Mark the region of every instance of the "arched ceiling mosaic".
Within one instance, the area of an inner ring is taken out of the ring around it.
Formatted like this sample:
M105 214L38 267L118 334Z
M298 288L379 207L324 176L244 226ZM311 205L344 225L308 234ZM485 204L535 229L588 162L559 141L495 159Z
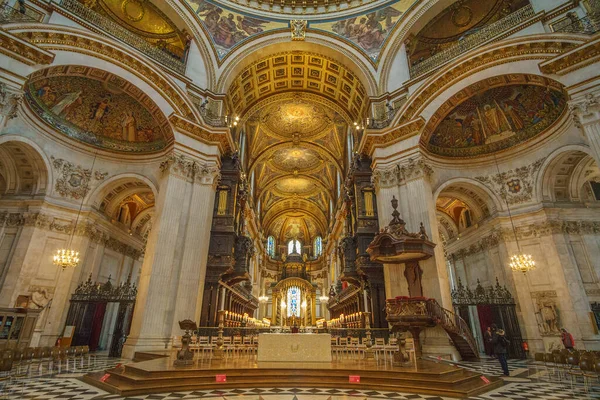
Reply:
M331 36L346 42L357 50L363 53L373 64L377 63L382 49L404 13L414 4L416 0L372 1L372 6L365 6L369 1L348 2L343 9L338 8L339 2L334 3L327 0L316 0L302 3L295 0L281 0L276 4L284 9L288 6L303 6L303 11L291 13L288 19L267 11L266 4L275 5L273 1L244 2L244 7L237 7L229 1L197 0L186 0L210 38L212 46L220 61L225 59L232 50L236 49L253 38L276 32L290 32L290 19L308 18L307 30ZM306 15L307 7L313 9L321 4L321 11L325 10L322 5L328 4L335 5L336 11L346 10L355 3L363 6L354 13L338 13L339 17L322 12L311 18ZM266 3L259 12L251 9L252 4L256 5L262 2Z
M424 130L421 140L422 144L432 153L448 157L474 157L500 151L527 141L541 134L554 124L565 112L567 98L560 83L537 75L523 75L519 74L498 76L475 83L457 93L444 103L431 118Z
M322 97L327 101L331 101L345 112L346 119L353 120L362 118L368 108L368 99L365 87L355 75L343 65L324 56L302 52L292 52L276 55L263 59L247 67L235 78L228 91L229 108L235 115L242 115L261 100L269 96L289 92L308 92ZM301 113L305 118L311 118L310 114L315 110L323 116L323 110L315 106L311 109L306 106L302 107L298 104L294 106L297 116L290 115L290 121L297 121Z
M168 121L153 100L131 83L108 72L84 66L74 66L70 65L50 68L33 73L26 85L25 95L31 109L52 127L72 138L99 148L122 152L151 152L163 149L172 137Z
M484 26L492 23L529 4L528 0L460 0L453 3L424 26L416 35L412 35L407 42L410 65L414 65L447 48L457 44L457 42L476 32Z

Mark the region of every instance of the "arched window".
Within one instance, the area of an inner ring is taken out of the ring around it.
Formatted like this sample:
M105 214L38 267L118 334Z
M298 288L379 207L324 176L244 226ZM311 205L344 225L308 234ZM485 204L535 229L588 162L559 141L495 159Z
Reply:
M287 316L290 317L294 316L296 317L300 317L300 291L299 287L293 286L288 289L287 298Z
M314 241L314 256L318 257L319 256L322 254L322 238L319 236L317 236Z
M267 240L267 252L270 257L273 258L275 257L275 239L273 236L269 236Z
M293 239L288 242L288 254L296 253L298 254L302 254L302 248L301 244L299 240L298 240Z

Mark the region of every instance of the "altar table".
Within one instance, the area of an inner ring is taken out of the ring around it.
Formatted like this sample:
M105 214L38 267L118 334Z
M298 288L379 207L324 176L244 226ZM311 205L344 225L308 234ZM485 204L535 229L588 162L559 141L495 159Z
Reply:
M331 334L289 333L261 333L258 337L258 361L279 362L331 362Z

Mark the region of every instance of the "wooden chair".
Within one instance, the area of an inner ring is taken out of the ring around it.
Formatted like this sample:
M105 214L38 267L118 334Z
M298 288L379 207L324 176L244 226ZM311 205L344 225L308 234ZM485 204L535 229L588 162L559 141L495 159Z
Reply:
M0 390L0 394L4 395L5 393L9 393L11 384L13 377L13 358L14 354L12 350L3 350L0 355L0 384L2 385ZM6 398L10 398L10 394L8 394Z

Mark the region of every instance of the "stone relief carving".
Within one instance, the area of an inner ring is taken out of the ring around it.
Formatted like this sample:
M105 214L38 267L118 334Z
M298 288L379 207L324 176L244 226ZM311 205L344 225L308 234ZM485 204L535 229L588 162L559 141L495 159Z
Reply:
M36 287L31 293L31 299L28 306L30 308L39 309L43 309L49 304L52 299L52 297L48 291L48 289L44 287Z
M560 334L560 318L558 309L556 303L557 295L556 291L541 291L537 292L530 292L536 308L535 314L541 335L556 335Z
M532 199L535 180L535 176L541 167L546 158L544 157L531 164L507 171L498 173L490 176L483 176L475 177L476 180L486 185L495 193L510 204L515 204L524 203Z
M421 158L411 158L406 161L385 169L374 169L371 179L371 182L376 189L397 186L404 184L409 181L421 178L430 179L433 173L433 168L429 165Z
M70 234L73 232L74 226L73 222L64 223L57 219L48 215L40 213L14 213L2 212L0 215L0 226L34 226L41 229L59 233ZM143 251L132 246L122 242L103 231L96 225L87 221L81 221L75 230L75 235L87 237L92 241L124 255L137 259L141 256Z
M55 184L55 189L62 197L70 197L79 200L86 196L91 188L92 180L101 181L107 177L108 173L97 171L92 172L92 170L84 168L80 165L76 165L68 161L51 156L52 165L59 174Z
M17 110L23 99L22 93L10 91L5 83L0 82L0 115L5 116L9 120L15 118L17 115Z
M164 158L166 159L160 163L160 170L164 173L172 174L183 179L189 179L195 183L213 185L217 185L220 179L220 174L219 170L216 166L207 164L202 164L183 155L184 154L173 153Z

